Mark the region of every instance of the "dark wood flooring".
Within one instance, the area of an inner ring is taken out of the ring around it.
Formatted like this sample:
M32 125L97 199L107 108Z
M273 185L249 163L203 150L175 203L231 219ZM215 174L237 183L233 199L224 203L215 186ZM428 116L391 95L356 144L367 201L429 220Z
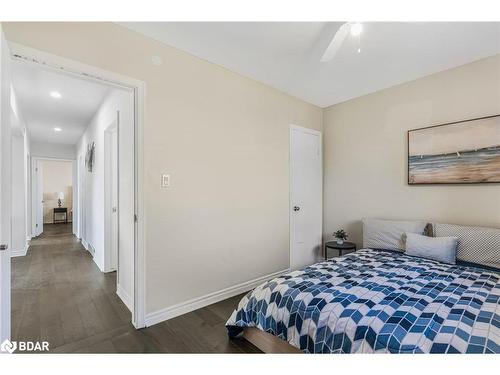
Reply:
M102 273L94 263L91 256L71 233L71 224L44 225L44 233L33 240L26 256L12 259L12 340L35 341L49 341L51 352L68 353L78 352L87 353L257 353L261 351L244 339L229 340L226 333L224 324L242 296L237 296L178 317L145 329L137 330L131 325L131 314L116 294L116 273Z

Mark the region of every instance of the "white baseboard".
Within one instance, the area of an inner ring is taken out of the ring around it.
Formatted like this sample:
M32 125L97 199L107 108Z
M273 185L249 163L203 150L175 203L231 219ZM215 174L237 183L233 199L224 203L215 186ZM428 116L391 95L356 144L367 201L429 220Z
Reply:
M101 264L97 263L99 262L97 261L95 256L92 256L92 258L94 262L99 269L102 273L106 273L105 272Z
M90 254L91 255L94 262L102 273L104 270L100 264L97 261L95 257L95 251L93 247L83 239L81 239L81 242L83 246Z
M129 310L131 312L133 312L133 308L134 304L133 298L120 286L122 285L117 284L117 290L116 292L118 296L126 306Z
M146 327L148 327L161 322L209 305L234 296L248 291L256 287L266 281L281 275L290 271L290 268L257 278L228 288L186 301L182 303L153 312L146 315L145 320Z
M24 249L18 250L12 250L11 253L11 257L16 257L25 256L27 253L29 246L29 241L26 241L26 243Z

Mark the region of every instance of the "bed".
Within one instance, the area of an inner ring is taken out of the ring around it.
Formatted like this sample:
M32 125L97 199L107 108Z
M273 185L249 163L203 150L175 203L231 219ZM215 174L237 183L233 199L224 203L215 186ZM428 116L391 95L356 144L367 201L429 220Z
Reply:
M229 336L233 338L244 337L266 352L344 353L500 353L500 273L494 266L499 259L500 247L491 248L491 240L482 252L461 249L456 255L465 258L470 254L484 258L487 265L473 265L460 261L455 265L408 255L394 250L363 249L351 254L312 265L304 269L288 273L264 283L247 294L240 302L226 324ZM493 229L493 242L500 238L500 230ZM470 238L470 231L465 238Z

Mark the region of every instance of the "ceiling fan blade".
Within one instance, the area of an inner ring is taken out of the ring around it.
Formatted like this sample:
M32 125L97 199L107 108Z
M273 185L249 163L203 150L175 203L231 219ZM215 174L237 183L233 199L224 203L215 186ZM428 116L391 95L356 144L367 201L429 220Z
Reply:
M326 62L332 60L337 52L339 50L348 34L349 34L351 23L347 22L340 26L340 27L334 36L332 40L326 49L323 55L320 60L322 62Z

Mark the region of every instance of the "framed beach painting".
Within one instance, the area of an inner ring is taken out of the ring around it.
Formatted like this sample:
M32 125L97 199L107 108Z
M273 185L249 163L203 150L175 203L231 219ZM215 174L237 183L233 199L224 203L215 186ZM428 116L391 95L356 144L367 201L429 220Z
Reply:
M408 131L408 184L412 185L427 184L451 184L500 183L500 115L492 116L439 125Z

